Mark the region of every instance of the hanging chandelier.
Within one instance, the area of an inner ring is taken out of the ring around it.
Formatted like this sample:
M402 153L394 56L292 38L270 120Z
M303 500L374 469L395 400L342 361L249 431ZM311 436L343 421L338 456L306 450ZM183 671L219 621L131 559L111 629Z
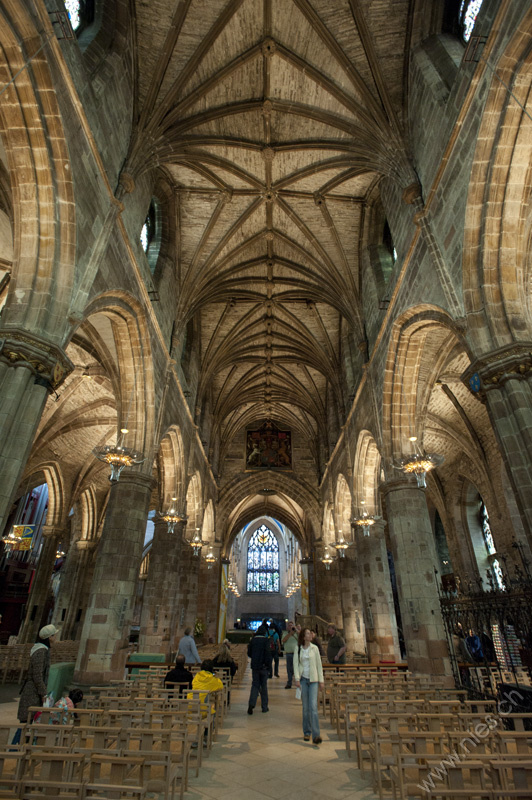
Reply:
M217 561L217 558L213 551L213 547L211 546L207 554L204 558L204 559L207 564L208 569L212 569L212 568Z
M443 456L436 454L426 453L420 450L410 455L402 456L395 464L396 468L400 469L407 474L414 474L419 488L426 488L426 476L428 472L442 464L444 460Z
M349 546L349 544L343 537L342 533L340 531L340 538L336 541L335 541L333 545L337 552L339 558L345 558L345 553Z
M363 531L364 536L370 536L370 531L375 522L381 519L381 517L376 515L369 515L367 511L363 509L359 516L354 516L351 520L351 525L353 530L359 529ZM365 505L365 501L361 500L361 506Z
M324 565L326 570L329 571L330 567L334 560L330 553L330 551L326 548L322 557L321 560Z
M193 552L194 556L199 557L201 553L202 547L206 544L201 538L200 528L196 528L194 536L191 540L186 540L191 546L193 548Z
M172 534L175 530L176 524L180 522L186 522L188 518L185 513L178 512L175 505L176 497L172 497L172 506L165 512L160 512L159 516L162 520L167 522L168 528L168 533Z
M2 541L7 548L12 548L20 543L20 538L16 536L12 529L7 535L3 536Z
M107 445L100 447L96 447L92 451L96 458L110 465L111 469L111 473L109 477L110 482L114 483L118 482L121 473L124 468L140 464L145 460L143 454L130 448L124 447L117 443L116 445Z

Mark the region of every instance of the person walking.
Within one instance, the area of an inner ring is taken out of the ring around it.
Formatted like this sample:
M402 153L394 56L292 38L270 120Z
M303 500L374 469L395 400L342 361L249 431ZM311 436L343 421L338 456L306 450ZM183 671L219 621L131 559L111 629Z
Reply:
M304 741L309 741L312 735L313 744L319 745L322 741L320 730L318 710L318 687L323 689L324 683L322 664L318 648L311 641L311 631L307 628L303 628L298 637L298 646L294 653L294 674L296 686L301 689L303 735Z
M267 628L261 625L258 629L255 635L248 644L247 652L248 656L251 660L252 678L252 683L248 705L247 713L252 716L257 700L260 693L262 713L269 712L268 701L268 691L267 684L268 678L271 673L272 657L272 653Z
M268 628L268 635L270 642L270 648L272 652L273 666L273 673L278 679L279 677L280 638L272 619L270 621Z
M179 643L178 650L178 654L185 655L185 664L194 664L198 663L201 664L201 659L198 653L195 641L191 634L191 628L187 627L184 632L184 634Z
M285 687L285 689L291 689L294 674L293 667L294 652L298 643L298 635L294 623L291 621L287 621L287 630L282 639L282 643L286 660L287 680Z

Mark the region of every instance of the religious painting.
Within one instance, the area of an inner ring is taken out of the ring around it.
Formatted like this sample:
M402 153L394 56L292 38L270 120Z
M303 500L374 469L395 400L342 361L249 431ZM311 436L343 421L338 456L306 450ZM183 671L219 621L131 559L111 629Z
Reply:
M272 422L267 421L257 430L248 430L246 436L246 469L292 469L291 431L279 430Z

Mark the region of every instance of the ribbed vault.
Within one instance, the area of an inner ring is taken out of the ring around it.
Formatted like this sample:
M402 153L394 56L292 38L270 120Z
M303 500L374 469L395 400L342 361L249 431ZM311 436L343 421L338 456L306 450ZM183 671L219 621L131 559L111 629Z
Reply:
M406 187L414 179L402 145L401 116L405 59L411 33L409 0L358 2L346 0L186 0L172 4L136 1L138 48L138 121L125 170L135 177L157 166L176 190L180 289L173 340L183 343L191 319L200 338L201 365L197 406L202 409L208 395L214 415L213 429L220 438L220 453L249 420L270 417L300 431L308 442L326 425L326 397L342 417L346 398L342 381L342 340L363 341L364 334L360 304L359 244L364 203L383 175Z

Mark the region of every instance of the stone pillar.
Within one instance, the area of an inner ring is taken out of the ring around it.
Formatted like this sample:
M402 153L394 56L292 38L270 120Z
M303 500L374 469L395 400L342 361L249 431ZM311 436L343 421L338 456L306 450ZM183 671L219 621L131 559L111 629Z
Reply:
M205 631L206 641L212 639L215 643L217 639L217 627L218 613L220 601L220 572L221 566L219 560L209 568L205 561L201 558L198 569L197 615L203 622L205 626ZM209 548L204 548L203 553L207 552Z
M61 629L61 640L74 640L80 636L87 605L94 569L93 559L96 542L91 540L82 539L73 543L69 549L64 567L64 573L61 579L60 587L52 620L55 625Z
M190 627L193 631L197 615L198 599L198 584L200 561L200 557L194 555L192 547L182 540L179 546L175 602L177 626L176 633L176 642L180 639L185 628Z
M44 341L26 331L0 330L0 533L4 528L15 494L25 467L48 394L48 389L56 389L74 367L61 349Z
M122 678L128 650L129 633L134 610L135 592L141 560L151 493L154 483L152 478L137 472L123 471L119 481L112 486L96 562L88 606L83 627L74 680L81 684L99 684Z
M386 509L396 573L398 594L409 669L416 673L438 675L451 675L451 670L443 621L441 616L435 571L437 560L435 542L424 492L411 478L402 477L388 482L381 486Z
M498 441L522 520L530 549L532 549L532 343L516 343L483 356L471 365L462 377L474 394L485 402Z
M357 551L360 563L360 572L363 588L368 649L371 663L377 663L381 660L393 660L400 661L400 651L386 545L384 532L385 522L379 519L370 529L370 536L365 536L362 531L357 531Z
M339 628L343 628L343 616L341 598L341 586L338 568L338 560L335 558L328 571L319 558L316 562L316 614L327 621L333 623Z
M310 614L309 575L309 566L312 562L311 559L301 559L300 563L301 565L301 613L305 616Z
M348 650L353 650L359 654L365 654L367 650L360 576L356 556L351 552L338 559L339 589L342 608L343 622L343 629Z
M150 552L148 576L145 584L140 626L139 652L153 652L164 653L168 660L174 650L175 626L175 603L174 598L176 591L178 558L180 551L180 540L182 536L183 525L176 525L173 533L169 533L167 521L156 520L154 526L154 537Z
M27 605L25 618L17 638L19 643L35 642L39 630L45 623L43 616L51 591L51 577L56 558L57 548L61 538L64 534L64 530L45 525L42 529L42 547Z

